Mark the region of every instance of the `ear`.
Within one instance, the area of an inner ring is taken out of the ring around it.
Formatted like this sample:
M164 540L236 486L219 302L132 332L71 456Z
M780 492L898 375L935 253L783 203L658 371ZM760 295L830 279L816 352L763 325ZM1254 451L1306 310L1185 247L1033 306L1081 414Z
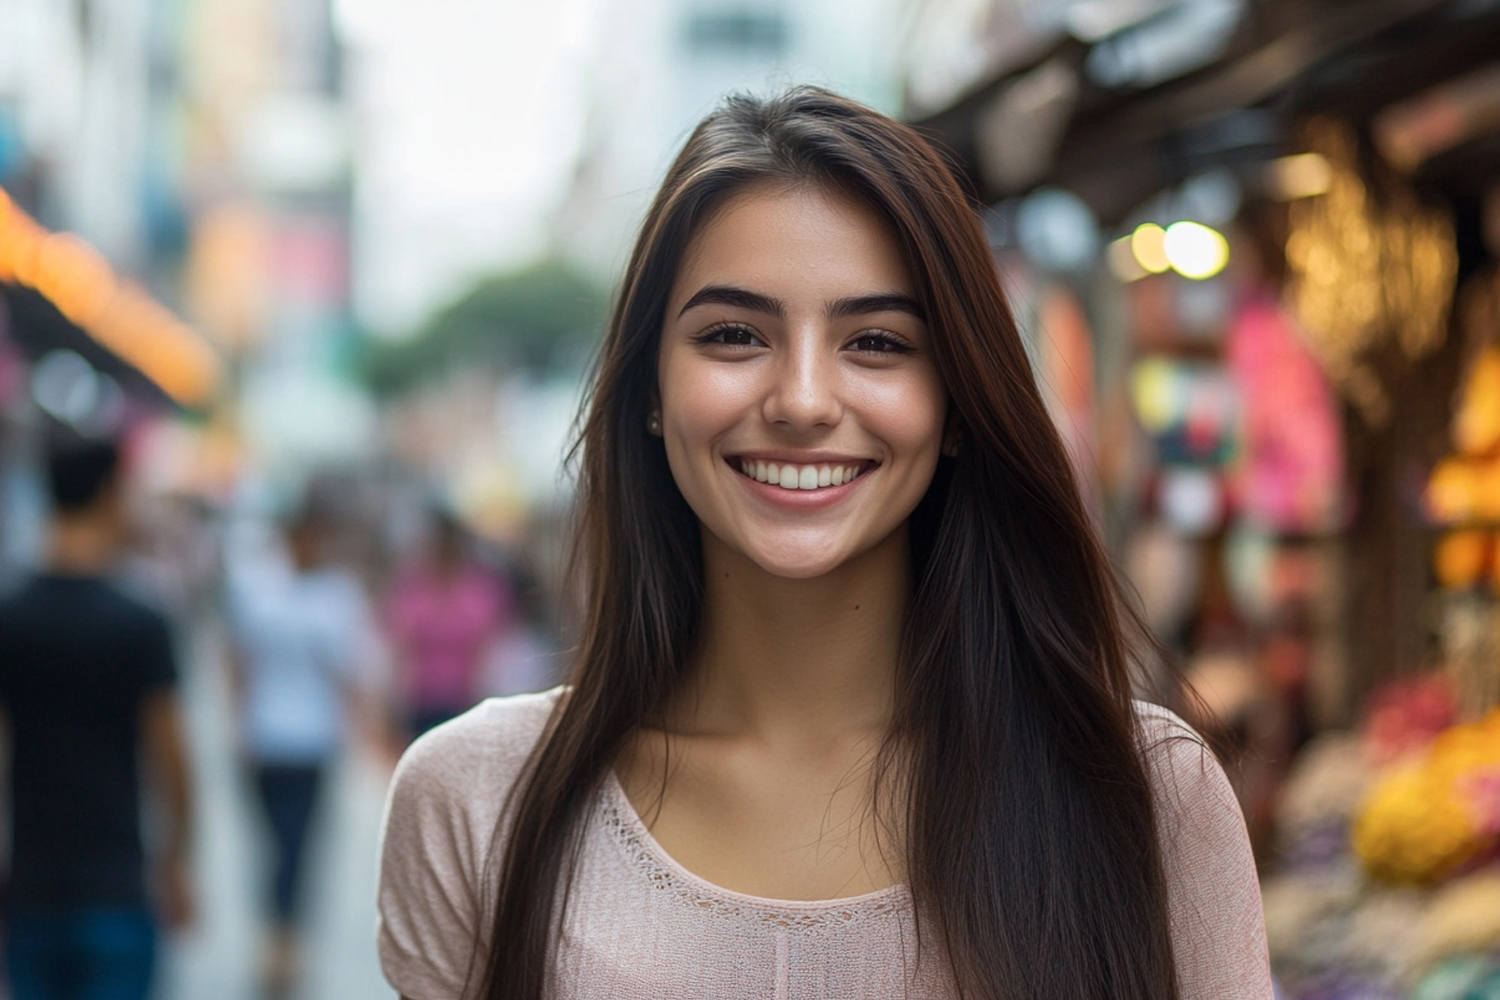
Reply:
M654 390L649 394L649 408L645 417L645 425L649 434L656 437L662 437L661 406L658 391Z
M950 410L946 419L941 444L941 450L943 455L950 458L958 456L964 437L959 418Z

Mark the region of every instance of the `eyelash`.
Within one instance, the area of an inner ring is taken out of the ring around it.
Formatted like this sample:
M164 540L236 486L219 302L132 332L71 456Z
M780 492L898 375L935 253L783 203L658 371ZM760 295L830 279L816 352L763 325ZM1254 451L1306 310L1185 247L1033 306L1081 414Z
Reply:
M883 354L897 354L910 353L913 348L906 340L889 331L872 330L862 332L850 342L851 346L867 343L860 353ZM695 338L698 344L714 343L729 347L746 348L757 346L752 343L729 343L723 338L728 334L733 333L746 335L756 341L760 339L754 330L744 324L732 322L717 324L709 328ZM866 342L874 342L874 347Z
M869 341L876 341L880 346L873 350L866 348L867 353L896 354L910 353L913 349L912 345L903 338L889 331L873 330L860 333L854 340L853 344Z
M742 333L756 341L760 339L753 329L743 324L728 322L713 325L695 338L696 342L700 344L718 344L724 346L738 348L747 348L757 346L752 343L739 344L729 343L723 339L724 335L731 333Z

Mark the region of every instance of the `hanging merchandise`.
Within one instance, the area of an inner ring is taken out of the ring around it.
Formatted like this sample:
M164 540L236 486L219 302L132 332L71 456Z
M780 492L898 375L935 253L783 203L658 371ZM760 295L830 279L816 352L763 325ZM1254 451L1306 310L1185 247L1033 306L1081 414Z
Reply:
M1154 497L1157 510L1172 527L1190 538L1211 533L1223 524L1232 507L1222 471L1234 454L1238 396L1226 370L1216 363L1154 355L1137 362L1130 373L1131 399L1137 419L1152 443L1158 464L1155 476Z
M1324 370L1372 426L1385 424L1392 404L1368 357L1377 347L1393 342L1408 361L1424 357L1443 341L1458 262L1452 224L1446 213L1420 204L1407 185L1393 180L1382 186L1379 198L1359 172L1357 143L1349 126L1327 119L1316 119L1306 129L1306 144L1331 165L1327 192L1292 202L1286 254L1290 271L1288 297Z
M1500 589L1500 415L1500 345L1489 343L1479 348L1461 384L1450 432L1456 452L1437 462L1429 475L1422 502L1428 518L1442 529L1433 546L1432 569L1439 591L1433 599L1445 661L1457 698L1466 715L1474 717L1500 704L1500 610L1494 596Z
M1137 417L1157 448L1159 460L1165 464L1177 466L1216 466L1226 462L1234 452L1233 432L1238 403L1234 386L1223 368L1216 364L1154 356L1138 362L1131 371L1131 394Z
M1280 304L1269 293L1248 296L1233 318L1227 342L1227 358L1243 398L1244 453L1238 476L1241 511L1258 525L1282 533L1316 532L1332 527L1336 519L1343 462L1338 411L1326 381Z

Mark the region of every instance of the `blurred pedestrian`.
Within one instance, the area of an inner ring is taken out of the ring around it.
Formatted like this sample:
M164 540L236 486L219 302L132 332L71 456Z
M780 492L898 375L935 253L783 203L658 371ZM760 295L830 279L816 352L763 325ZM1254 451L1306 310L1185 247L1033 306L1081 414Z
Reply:
M483 695L500 697L545 690L560 681L560 655L544 586L523 543L510 553L507 576L513 599L514 612L488 655L481 686Z
M159 925L182 929L192 920L194 904L189 858L192 823L191 785L177 693L178 670L167 620L129 595L111 579L126 534L127 514L120 449L115 442L71 438L57 442L46 458L52 510L45 567L0 601L0 705L9 734L11 849L4 903L5 956L12 1000L139 1000L149 994L156 962ZM141 833L143 782L158 805L160 841L148 852Z
M396 685L400 715L410 739L467 710L481 697L482 667L496 640L504 634L513 617L513 598L509 586L495 570L479 561L472 553L464 526L452 512L434 507L424 550L418 558L400 570L384 602L384 619L396 659Z
M230 567L227 610L241 751L263 814L274 855L266 886L268 917L261 972L262 988L267 997L287 997L300 977L306 846L312 819L329 771L345 748L352 729L374 718L375 625L359 580L326 558L334 519L314 505L304 506L283 525L281 549L256 562Z

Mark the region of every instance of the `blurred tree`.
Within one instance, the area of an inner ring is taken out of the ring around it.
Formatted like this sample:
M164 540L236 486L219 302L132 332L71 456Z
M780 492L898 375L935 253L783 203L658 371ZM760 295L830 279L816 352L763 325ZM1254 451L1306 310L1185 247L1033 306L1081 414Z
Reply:
M540 372L575 355L597 339L605 319L608 295L597 283L568 264L555 260L544 260L523 269L485 276L450 304L437 311L409 341L371 344L364 368L367 383L378 395L398 394L419 383L460 366L480 365L500 369L526 368Z

